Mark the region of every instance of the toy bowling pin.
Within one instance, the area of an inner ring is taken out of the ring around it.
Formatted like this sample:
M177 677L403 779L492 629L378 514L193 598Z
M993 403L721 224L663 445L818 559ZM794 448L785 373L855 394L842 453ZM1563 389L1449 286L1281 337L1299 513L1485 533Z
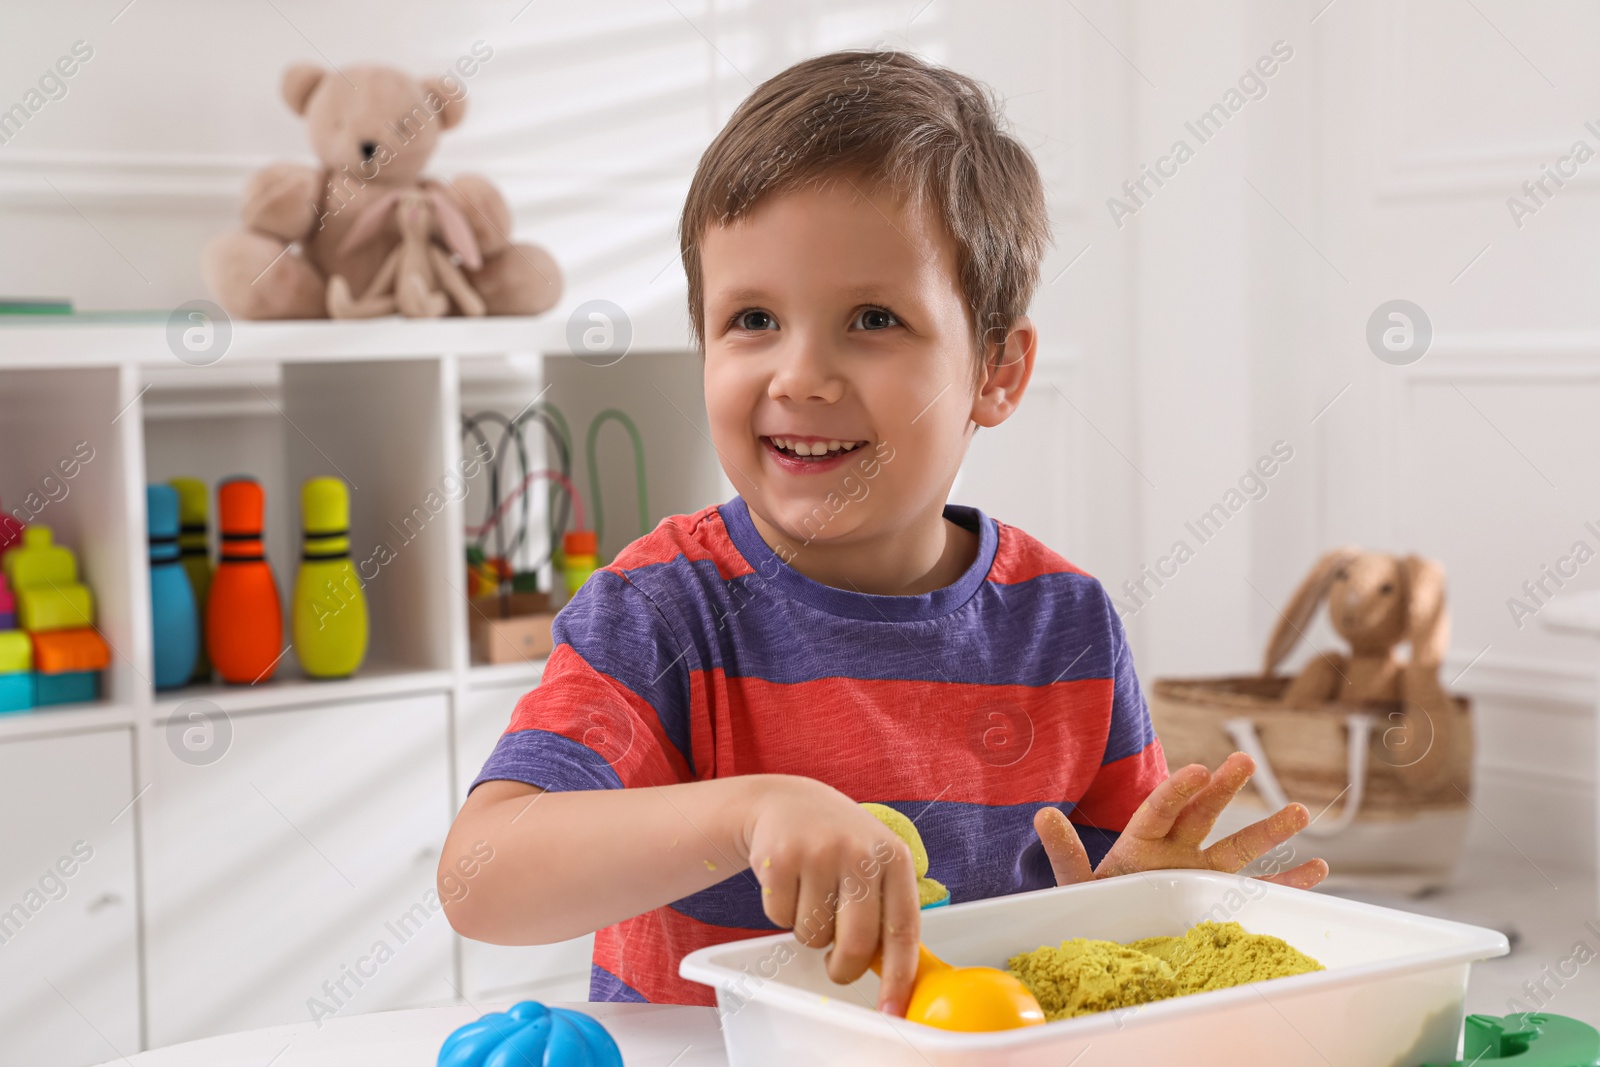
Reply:
M147 490L147 524L150 550L154 685L158 690L180 686L191 680L199 644L199 625L196 605L187 574L180 559L179 534L180 505L177 491L167 485L148 485Z
M208 493L205 484L198 479L187 477L169 479L168 484L177 492L179 504L179 543L181 561L189 579L199 618L204 619L213 568L209 555ZM211 668L203 640L199 647L193 678L197 683L209 680Z
M304 548L291 608L295 653L304 672L312 678L333 678L349 676L360 666L366 649L369 631L367 607L361 585L349 554L349 497L345 482L333 476L308 479L302 490L301 508L304 531Z
M217 492L221 550L207 600L205 619L206 647L214 669L224 681L237 684L250 684L270 679L285 649L282 643L282 611L278 591L263 547L264 493L258 481L241 477L222 482Z

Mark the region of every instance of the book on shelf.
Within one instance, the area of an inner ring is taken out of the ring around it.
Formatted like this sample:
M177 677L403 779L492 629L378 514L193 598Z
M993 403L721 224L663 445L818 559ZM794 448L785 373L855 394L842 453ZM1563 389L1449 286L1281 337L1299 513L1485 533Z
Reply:
M67 298L48 298L30 297L16 298L0 297L0 315L70 315L73 311L72 301Z

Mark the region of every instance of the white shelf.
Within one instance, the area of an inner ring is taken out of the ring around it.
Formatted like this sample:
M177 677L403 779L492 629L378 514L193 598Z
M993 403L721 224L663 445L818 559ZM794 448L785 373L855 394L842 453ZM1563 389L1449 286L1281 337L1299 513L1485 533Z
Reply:
M554 323L546 317L505 317L414 320L392 317L355 321L307 320L257 322L233 320L231 339L221 360L230 363L281 363L314 360L357 361L361 360L538 353L548 348ZM48 368L125 365L185 368L168 344L166 312L56 316L0 316L0 368Z
M523 663L499 664L474 664L468 671L468 686L472 689L487 689L524 684L530 689L541 680L546 660L540 659Z
M471 664L464 590L465 522L481 514L486 474L465 477L459 427L465 379L468 405L513 411L551 387L576 428L603 406L647 412L675 387L690 407L694 393L680 363L658 358L619 373L543 356L565 354L564 323L554 318L241 322L220 362L200 368L181 361L168 346L165 312L27 319L0 317L0 500L7 508L51 492L45 479L84 443L94 452L37 514L78 556L84 580L95 593L95 624L114 648L99 702L0 715L0 738L20 795L85 794L87 785L30 762L31 747L57 737L75 774L97 773L72 754L116 741L125 747L129 794L96 815L96 849L111 819L127 829L130 855L118 861L138 934L137 997L123 997L116 1009L140 1022L140 1041L179 1040L269 1022L258 989L276 990L286 1020L344 958L336 940L357 924L404 913L428 888L448 819L505 728L518 697L539 684L545 663ZM350 546L364 585L371 626L367 663L351 678L322 682L303 677L290 651L269 683L154 689L144 486L184 473L214 485L239 472L257 477L267 494L264 542L286 610L300 558L298 490L308 477L336 473L351 485ZM402 1007L445 978L462 991L501 984L505 975L587 983L586 946L454 951L442 920L433 919L431 948L384 972L388 1002ZM228 746L206 761L173 749L167 721L186 701L207 700L232 720ZM677 456L702 442L702 430L669 410L660 453ZM62 823L53 804L38 814L43 864L57 844L92 835ZM87 953L104 952L90 918L73 916L64 929ZM218 989L252 991L213 1005ZM21 1010L8 989L0 1013Z
M0 715L0 740L41 735L134 726L138 711L133 705L102 702L92 702L49 706Z
M339 703L425 693L448 693L455 682L454 672L447 670L422 671L365 664L356 675L345 679L322 680L310 679L296 673L279 674L269 681L253 685L206 684L159 691L151 708L153 722L162 723L178 707L191 700L207 700L227 712L246 712Z

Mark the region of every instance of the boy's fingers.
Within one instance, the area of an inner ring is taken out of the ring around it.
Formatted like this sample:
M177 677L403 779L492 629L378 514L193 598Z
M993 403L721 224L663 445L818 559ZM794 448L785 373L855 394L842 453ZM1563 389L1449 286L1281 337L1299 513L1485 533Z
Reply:
M1310 889L1324 880L1329 872L1328 864L1320 858L1315 858L1288 870L1269 876L1261 876L1260 880L1302 889Z
M881 940L882 957L879 1010L895 1016L904 1016L909 1001L917 965L920 934L920 906L915 869L907 856L884 865L881 892L882 914Z
M1308 825L1310 819L1308 810L1300 803L1291 803L1268 818L1254 823L1205 849L1202 854L1209 868L1235 874L1259 856L1283 843Z
M838 904L837 883L831 871L826 877L820 872L806 871L801 877L793 929L797 940L808 947L822 948L832 943L835 933L835 915Z
M1234 752L1212 774L1209 782L1195 794L1176 819L1170 835L1174 840L1198 847L1211 831L1221 813L1249 780L1255 769L1254 761L1246 753Z
M841 881L833 948L829 951L826 961L826 970L831 980L841 984L852 982L866 970L879 946L879 927L882 909L879 879L852 872L847 874Z
M1166 837L1180 813L1189 802L1210 781L1210 772L1201 764L1190 764L1173 773L1153 790L1128 821L1124 833L1140 839L1159 840Z
M1037 811L1033 823L1049 860L1058 886L1075 884L1092 880L1094 871L1080 838L1064 813L1054 806L1047 806Z
M763 909L768 919L781 928L790 929L795 925L798 887L798 878L787 866L774 863L770 857L763 857L758 861L753 859L752 868L761 887Z

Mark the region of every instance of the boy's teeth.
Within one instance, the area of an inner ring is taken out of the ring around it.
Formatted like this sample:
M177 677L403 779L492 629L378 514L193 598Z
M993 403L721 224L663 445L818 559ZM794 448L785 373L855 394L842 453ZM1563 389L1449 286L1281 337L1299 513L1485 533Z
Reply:
M793 452L796 456L811 457L821 457L833 452L848 451L858 446L859 442L836 440L810 442L773 436L770 441L777 449Z

